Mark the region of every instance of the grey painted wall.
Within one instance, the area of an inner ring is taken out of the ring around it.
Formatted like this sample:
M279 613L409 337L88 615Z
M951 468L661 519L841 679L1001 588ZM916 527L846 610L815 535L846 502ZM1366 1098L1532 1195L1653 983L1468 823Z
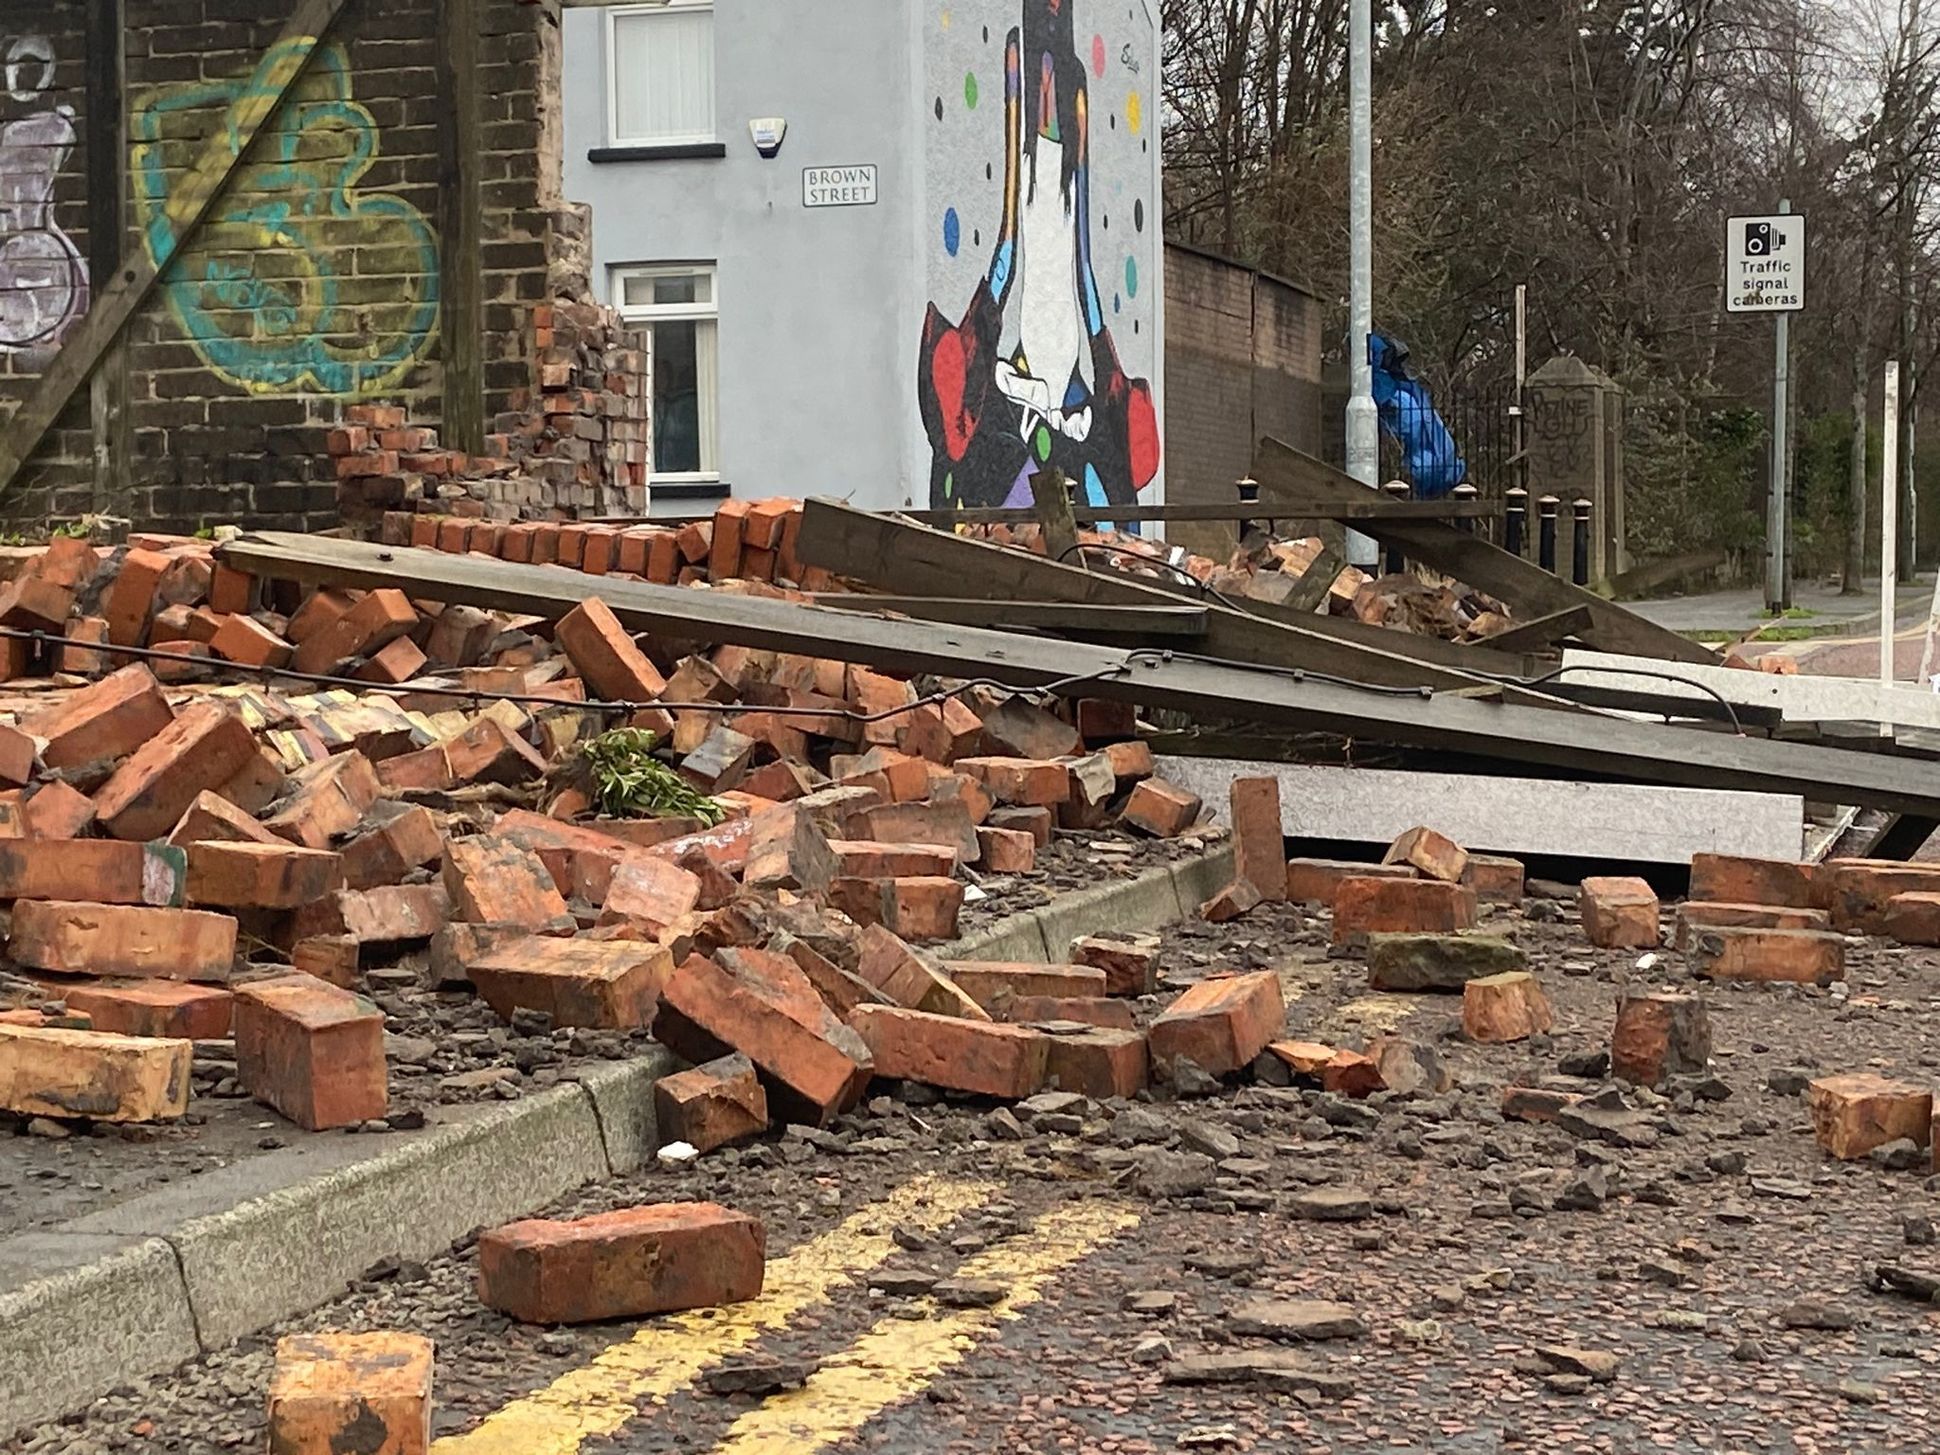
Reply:
M1006 156L1003 39L1045 0L715 0L716 131L725 157L589 162L588 152L608 145L604 11L577 6L564 12L566 195L592 205L596 286L604 290L614 264L715 261L720 304L718 458L722 476L738 496L831 494L870 508L931 504L934 452L920 403L927 309L959 325L992 261ZM1092 94L1091 224L1103 322L1122 362L1125 395L1097 409L1100 420L1127 413L1135 379L1162 401L1162 271L1158 257L1157 29L1154 0L1063 0L1075 26L1074 54ZM868 207L804 208L802 169L868 163L877 166L878 202ZM969 378L993 402L977 419L988 430L1014 402L996 389L995 350ZM787 140L774 160L758 156L747 122L772 115L788 120ZM1005 311L996 348L1008 358L1018 339L1019 291ZM961 230L955 258L943 247L941 216L956 206ZM952 107L939 122L934 74L953 76ZM1061 170L1047 148L1051 207L1062 209ZM1081 379L1095 387L1096 337L1086 338ZM1128 256L1142 282L1136 299L1125 296ZM976 73L980 104L965 107L965 75ZM1139 91L1140 129L1127 126L1132 91ZM1093 66L1096 35L1106 62L1102 76ZM1161 500L1162 476L1140 498ZM1145 218L1142 255L1133 207Z

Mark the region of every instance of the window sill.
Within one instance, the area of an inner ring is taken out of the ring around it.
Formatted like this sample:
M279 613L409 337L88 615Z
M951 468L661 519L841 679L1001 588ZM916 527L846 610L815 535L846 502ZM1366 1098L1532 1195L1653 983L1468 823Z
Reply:
M649 479L650 497L671 500L691 500L724 499L730 495L732 487L718 478L697 478L689 477Z
M587 154L588 162L595 164L657 160L720 159L727 155L726 144L718 141L706 141L592 148Z

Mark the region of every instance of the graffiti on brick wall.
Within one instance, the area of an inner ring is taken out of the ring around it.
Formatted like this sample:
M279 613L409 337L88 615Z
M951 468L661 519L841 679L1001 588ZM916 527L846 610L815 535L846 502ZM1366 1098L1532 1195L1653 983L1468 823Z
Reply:
M931 506L1029 504L1031 476L1049 467L1078 483L1088 504L1130 504L1159 471L1160 444L1154 390L1140 365L1155 357L1155 187L1140 57L1156 42L1150 14L1134 0L1085 0L1086 35L1079 32L1077 0L983 0L938 7L926 45L935 124L930 133L927 177L938 215L930 273L935 298L923 322L918 361L918 401L931 456ZM1118 46L1106 38L1111 31L1133 37ZM992 106L999 77L1002 106Z
M78 141L71 107L53 104L56 55L50 42L42 36L18 36L4 42L0 57L4 112L0 112L0 354L52 356L67 329L87 311L89 296L88 266L72 239L63 231L55 214L55 181Z
M162 272L166 307L202 360L223 379L256 393L308 392L356 398L392 390L427 350L437 323L439 279L436 239L421 211L400 197L358 186L379 156L380 131L370 111L353 100L349 59L342 45L319 46L300 80L289 90L187 248ZM272 92L252 97L251 77L164 87L137 99L131 114L132 162L138 218L151 259L167 260L174 241L169 192L226 115L268 102ZM291 43L283 66L273 52L256 74L274 78L299 61L308 44Z

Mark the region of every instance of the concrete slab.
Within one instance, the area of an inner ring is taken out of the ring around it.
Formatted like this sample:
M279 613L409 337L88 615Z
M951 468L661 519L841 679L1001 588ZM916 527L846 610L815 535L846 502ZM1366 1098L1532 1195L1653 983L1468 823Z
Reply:
M631 1060L590 1066L577 1074L577 1083L591 1097L609 1168L616 1174L631 1171L651 1160L659 1146L653 1085L660 1077L684 1068L686 1063L657 1045Z
M201 1353L180 1266L169 1244L158 1238L77 1237L62 1233L29 1233L6 1240L5 1263L42 1258L42 1276L0 1293L0 1432L54 1418L83 1405L115 1385L172 1368Z
M1234 776L1274 776L1280 783L1283 827L1288 836L1383 845L1408 827L1425 823L1475 851L1522 855L1609 858L1644 863L1687 865L1696 851L1796 859L1803 848L1804 804L1801 796L1628 784L1609 784L1317 765L1292 765L1227 759L1163 757L1157 762L1160 775L1200 795L1221 814Z
M1861 721L1924 729L1940 728L1940 695L1909 684L1890 686L1862 678L1810 675L1788 676L1716 666L1659 662L1623 655L1571 649L1563 653L1563 667L1578 669L1566 681L1616 690L1633 690L1660 698L1714 701L1713 692L1735 706L1777 707L1788 722ZM1663 676L1628 675L1626 667L1677 677L1711 690L1663 680Z

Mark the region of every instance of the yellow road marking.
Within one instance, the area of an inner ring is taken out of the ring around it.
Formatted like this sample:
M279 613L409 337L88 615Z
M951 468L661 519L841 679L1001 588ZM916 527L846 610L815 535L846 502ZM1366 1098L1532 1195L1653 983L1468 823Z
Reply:
M923 1390L939 1373L966 1357L1000 1322L1020 1318L1024 1308L1037 1301L1050 1277L1140 1221L1138 1215L1119 1205L1092 1201L1062 1206L1038 1219L1029 1232L965 1261L957 1277L998 1280L1011 1286L1004 1300L989 1308L954 1310L921 1322L885 1317L848 1349L826 1361L800 1390L772 1397L734 1423L712 1455L807 1455L851 1437L888 1407Z
M678 1315L649 1324L541 1390L501 1408L468 1433L439 1439L432 1446L433 1455L576 1455L586 1440L615 1433L636 1416L641 1399L660 1401L690 1384L705 1368L742 1349L889 1258L896 1248L889 1229L903 1223L934 1232L991 1199L999 1187L988 1182L923 1177L912 1179L827 1232L767 1263L762 1296L744 1303Z
M1349 1024L1360 1027L1370 1027L1383 1032L1392 1031L1419 1008L1419 1001L1411 997L1387 994L1373 994L1347 1002L1338 1007L1329 1019L1328 1025Z

